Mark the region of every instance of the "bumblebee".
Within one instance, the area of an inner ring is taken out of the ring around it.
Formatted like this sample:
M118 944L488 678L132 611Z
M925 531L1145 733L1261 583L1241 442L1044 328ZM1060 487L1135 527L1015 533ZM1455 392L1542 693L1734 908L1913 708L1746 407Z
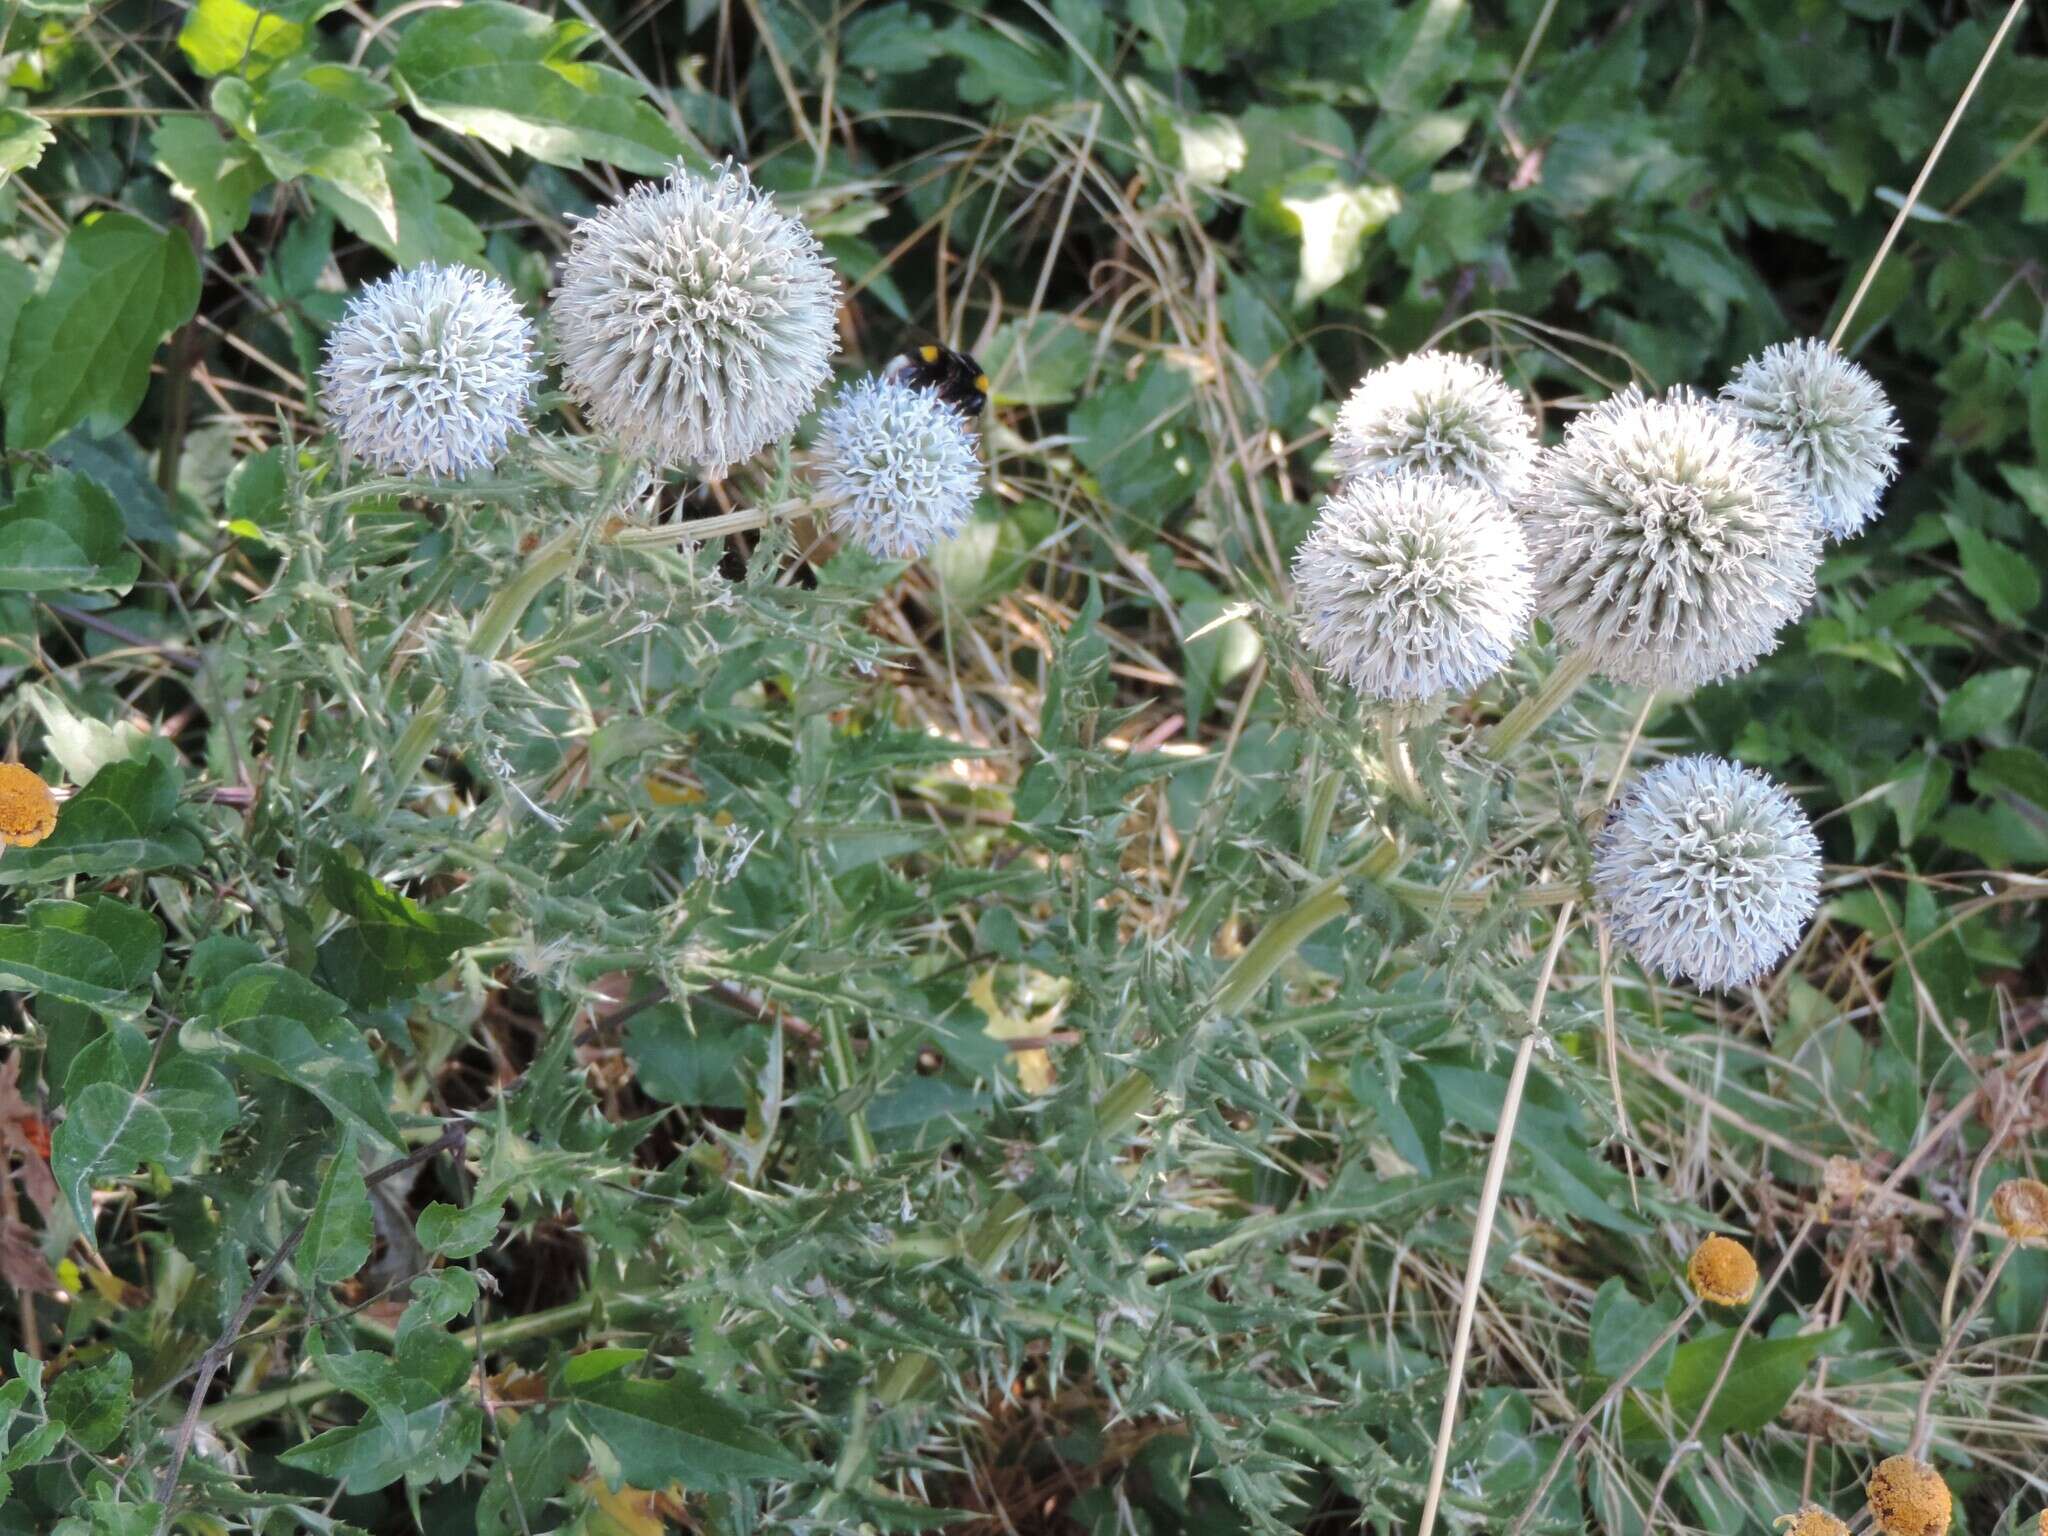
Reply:
M935 344L926 344L902 355L887 369L887 376L914 387L931 389L972 422L978 422L987 405L990 379L977 362L967 354Z

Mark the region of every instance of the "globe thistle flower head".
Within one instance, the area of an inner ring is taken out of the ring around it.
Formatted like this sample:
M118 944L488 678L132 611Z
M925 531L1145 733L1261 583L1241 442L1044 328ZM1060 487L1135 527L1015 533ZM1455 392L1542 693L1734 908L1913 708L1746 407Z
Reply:
M2016 1242L2035 1242L2048 1238L2048 1185L2030 1178L2015 1178L2001 1182L1994 1191L1992 1199L1993 1213L2008 1238Z
M1693 688L1746 669L1775 646L1778 629L1798 616L1811 596L1821 547L1816 523L1790 460L1723 413L1683 388L1653 402L1632 388L1575 420L1560 445L1541 454L1518 504L1536 570L1539 607L1567 643L1591 651L1596 669L1616 681L1666 688Z
M1747 1248L1729 1237L1716 1234L1708 1237L1699 1244L1688 1261L1687 1278L1690 1286L1701 1299L1722 1306L1737 1306L1748 1302L1754 1294L1759 1277L1758 1266Z
M1324 667L1346 684L1382 703L1413 703L1472 688L1499 671L1528 630L1533 602L1531 574L1520 529L1507 506L1487 491L1437 474L1402 473L1353 479L1330 496L1294 558L1295 602L1303 641Z
M1457 354L1427 351L1386 364L1366 375L1340 408L1332 436L1333 456L1345 474L1436 473L1507 497L1515 493L1538 451L1535 425L1523 402L1497 371Z
M1615 806L1594 845L1593 885L1615 935L1642 964L1668 978L1687 980L1702 988L1722 989L1745 985L1792 951L1818 905L1820 846L1807 819L1791 796L1764 775L1718 758L1694 756L1667 761L1642 776Z
M860 543L879 558L915 559L965 526L981 487L982 471L974 436L964 416L933 390L870 375L845 389L821 415L813 451L813 479L832 529Z
M23 764L0 762L0 847L33 847L49 836L56 826L58 810L54 795L40 776Z
M1866 1484L1866 1495L1878 1530L1885 1536L1943 1536L1952 1521L1952 1498L1944 1480L1930 1464L1906 1455L1894 1455L1880 1462Z
M1809 1502L1803 1505L1792 1514L1779 1517L1775 1524L1785 1528L1785 1536L1850 1536L1850 1526L1817 1505Z
M1895 413L1880 385L1868 372L1825 342L1812 338L1773 345L1743 365L1721 391L1721 405L1746 426L1784 451L1795 465L1824 534L1839 539L1853 535L1877 515L1882 494L1897 472L1896 448L1904 441Z
M705 177L678 166L663 183L646 183L577 226L554 293L554 338L566 386L595 424L629 450L668 464L692 464L715 476L793 431L826 379L835 349L839 286L824 252L802 221L778 210L771 195L754 188L746 170L728 162Z
M428 263L395 273L359 291L328 338L321 376L322 399L346 454L384 473L449 480L491 467L504 453L511 437L525 432L525 412L539 373L533 362L534 330L509 287L472 268Z

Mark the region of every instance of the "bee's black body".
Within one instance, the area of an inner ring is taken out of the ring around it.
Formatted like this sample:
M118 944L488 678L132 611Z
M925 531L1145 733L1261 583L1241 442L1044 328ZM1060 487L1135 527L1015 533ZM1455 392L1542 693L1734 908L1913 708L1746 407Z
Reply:
M888 375L914 387L931 389L971 421L979 421L986 407L991 381L971 355L938 345L927 344L905 353L890 366Z

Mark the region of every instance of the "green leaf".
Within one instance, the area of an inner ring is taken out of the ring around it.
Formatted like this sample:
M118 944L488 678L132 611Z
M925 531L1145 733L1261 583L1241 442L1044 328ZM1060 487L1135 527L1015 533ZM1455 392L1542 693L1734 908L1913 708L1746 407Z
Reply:
M10 848L0 862L0 887L77 875L98 875L196 865L202 855L199 842L188 829L172 824L177 809L178 771L158 757L140 761L111 763L99 772L85 790L61 808L56 830L42 843L30 848Z
M2032 673L2025 667L2013 667L1979 674L1966 680L1943 702L1940 712L1940 730L1943 740L1959 741L1983 735L2000 727L2018 711L2032 681Z
M748 1059L750 1043L759 1033L705 1012L693 1018L674 1005L663 1003L637 1012L627 1026L625 1046L642 1090L661 1103L736 1109L746 1108L747 1094L742 1064Z
M432 11L408 21L401 34L392 79L417 114L454 131L478 137L501 152L520 151L549 164L576 169L588 159L648 175L660 174L685 151L682 141L629 77L608 67L577 61L597 35L580 21L553 21L537 12L496 0L470 0L459 7Z
M1389 186L1351 185L1320 174L1277 196L1277 208L1300 240L1299 273L1293 292L1293 305L1301 307L1336 285L1362 264L1367 240L1401 210L1401 193Z
M443 202L453 185L431 166L404 120L395 113L376 114L377 133L389 150L385 166L396 218L395 238L382 227L380 211L342 185L319 179L311 184L312 195L354 233L380 248L396 263L407 267L428 261L473 263L483 250L483 234L467 217Z
M616 1459L625 1481L639 1487L659 1488L675 1481L690 1489L717 1490L738 1481L795 1475L801 1465L771 1438L747 1424L739 1410L709 1393L693 1374L680 1370L662 1381L609 1378L571 1388L575 1414L589 1435L603 1441Z
M54 140L54 135L46 119L30 112L11 107L0 109L0 186L15 172L31 169L39 163L45 150Z
M54 689L32 684L20 690L23 698L35 712L43 726L45 751L57 762L74 785L87 786L103 768L114 762L140 762L152 756L175 757L174 745L125 718L112 725L77 711Z
M1770 1340L1747 1337L1711 1408L1702 1431L1706 1437L1758 1431L1773 1421L1797 1390L1813 1360L1844 1341L1846 1328ZM1733 1329L1682 1344L1674 1353L1664 1385L1673 1418L1679 1425L1691 1425L1707 1398L1736 1335ZM1631 1400L1625 1402L1623 1417L1625 1432L1631 1438L1658 1436L1641 1408Z
M1958 550L1963 582L2003 625L2020 626L2042 598L2042 579L2021 550L1986 537L1961 515L1950 514L1944 519Z
M408 1410L374 1413L356 1425L330 1430L278 1456L283 1464L334 1478L348 1494L371 1493L403 1478L414 1487L461 1477L481 1447L482 1413L478 1404L449 1397Z
M98 1453L112 1444L127 1420L131 1404L132 1363L126 1354L116 1349L92 1366L72 1366L55 1377L48 1389L46 1403L51 1420L62 1422L71 1439L88 1452Z
M45 285L23 306L0 396L5 411L8 446L19 449L42 448L88 416L107 432L126 424L148 391L150 363L161 341L196 313L200 274L189 238L181 231L162 231L127 213L89 214L67 237Z
M140 571L139 555L124 548L124 524L118 505L96 481L65 469L43 475L0 514L0 590L51 592L71 590L128 590Z
M467 1258L486 1248L496 1235L503 1216L502 1201L481 1193L470 1207L460 1210L443 1202L431 1202L421 1213L415 1226L422 1245L432 1252L451 1258Z
M489 929L458 915L429 911L348 862L339 854L330 853L322 865L322 891L339 914L354 920L320 945L318 973L322 983L357 1006L378 1007L405 997L444 974L456 952L489 939Z
M136 1013L146 999L138 995L162 958L162 929L153 916L113 897L97 895L79 901L49 900L32 902L26 910L26 924L0 926L0 988L47 994L111 1015Z
M342 1142L324 1174L297 1260L301 1273L314 1285L338 1283L357 1273L369 1257L374 1237L371 1205L354 1137L344 1132Z
M1594 1375L1612 1381L1622 1376L1678 1314L1676 1304L1637 1302L1618 1275L1605 1281L1596 1296L1590 1318L1590 1369ZM1664 1382L1678 1344L1675 1335L1633 1378L1634 1385L1650 1392Z
M213 108L257 154L277 179L314 178L318 189L343 199L388 242L398 241L397 207L387 171L388 149L379 133L376 109L384 104L387 94L366 72L337 64L294 65L257 89L236 77L219 80L213 90Z
M153 161L169 180L172 194L192 207L199 218L204 245L210 250L243 230L251 216L253 199L272 179L254 148L238 139L223 138L210 122L198 117L167 118L151 138Z
M197 73L209 78L233 71L256 80L305 46L307 27L276 15L274 7L257 8L236 0L199 0L188 12L177 42Z
M52 1135L51 1170L83 1233L92 1234L91 1191L95 1182L104 1176L130 1176L140 1164L163 1161L172 1151L172 1130L162 1111L142 1094L113 1082L93 1083L69 1101L67 1117Z

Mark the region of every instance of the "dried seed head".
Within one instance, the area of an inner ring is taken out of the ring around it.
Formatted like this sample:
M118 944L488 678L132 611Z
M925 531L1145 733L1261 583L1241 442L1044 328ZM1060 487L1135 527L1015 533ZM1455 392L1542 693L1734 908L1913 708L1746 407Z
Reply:
M1815 1504L1807 1502L1792 1514L1779 1517L1775 1524L1787 1528L1785 1536L1849 1536L1850 1526Z
M2048 1184L2029 1178L2015 1178L2004 1181L1993 1191L1992 1204L1995 1217L2009 1238L2017 1242L2048 1240Z
M1778 631L1800 614L1811 595L1821 545L1815 518L1790 460L1721 411L1682 389L1653 402L1632 388L1574 421L1560 445L1541 454L1517 503L1535 565L1539 608L1566 642L1591 652L1598 671L1618 681L1675 689L1696 687L1747 669L1775 646Z
M1324 667L1350 686L1379 701L1409 703L1468 690L1500 670L1528 630L1533 593L1521 530L1505 504L1486 490L1438 475L1403 473L1355 478L1332 494L1294 557L1295 604L1304 641Z
M346 453L383 473L457 480L496 464L512 437L526 431L525 412L539 374L533 362L534 330L509 287L496 279L467 267L426 264L392 274L359 292L329 336L321 376L323 402Z
M1895 413L1877 380L1826 342L1809 339L1774 345L1743 365L1721 391L1722 406L1747 426L1784 450L1797 467L1824 534L1839 539L1853 535L1877 515L1882 494L1897 472L1896 448L1904 441Z
M1938 1472L1931 1465L1906 1455L1896 1455L1881 1461L1866 1484L1866 1495L1878 1529L1885 1536L1943 1536L1949 1526L1953 1509L1950 1491Z
M32 847L41 842L55 829L58 815L57 803L49 787L34 771L19 763L0 763L0 846Z
M1748 983L1792 951L1818 905L1820 846L1805 816L1791 796L1761 773L1709 756L1669 760L1641 776L1615 806L1594 845L1593 886L1615 934L1639 962L1669 978L1683 978L1702 988L1723 989Z
M1366 375L1340 408L1332 436L1333 456L1345 474L1436 473L1505 498L1518 489L1537 453L1536 429L1526 406L1495 370L1457 354L1428 351L1386 364Z
M1746 1247L1730 1238L1716 1234L1704 1239L1694 1251L1687 1265L1687 1280L1694 1292L1704 1300L1722 1306L1734 1306L1747 1303L1754 1294L1759 1278L1756 1262Z
M618 202L579 222L554 295L554 337L566 385L597 426L630 450L669 464L693 464L714 476L792 432L827 379L835 350L839 286L821 246L800 220L777 210L772 196L754 188L745 169L728 162L707 178L678 166L662 184L643 183Z
M935 391L886 378L866 377L845 389L820 418L813 454L814 479L832 528L855 539L880 558L915 559L960 531L969 518L981 486L982 468L966 418Z

